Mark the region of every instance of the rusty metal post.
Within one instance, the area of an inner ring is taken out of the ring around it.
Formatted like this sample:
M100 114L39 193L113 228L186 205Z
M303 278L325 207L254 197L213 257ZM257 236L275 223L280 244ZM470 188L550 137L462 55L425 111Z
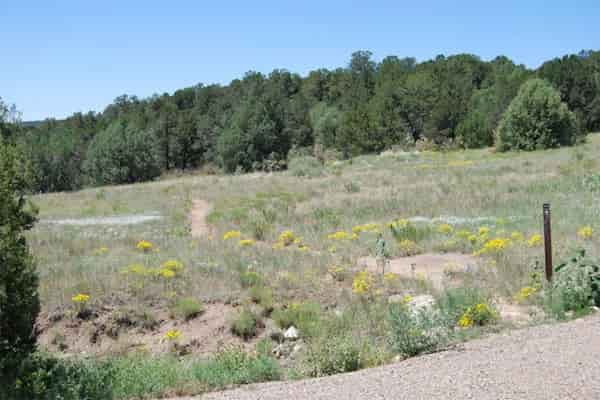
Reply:
M550 203L544 203L543 206L544 235L545 257L545 273L547 281L550 282L552 279L553 270L552 257L552 250L551 227L551 222Z

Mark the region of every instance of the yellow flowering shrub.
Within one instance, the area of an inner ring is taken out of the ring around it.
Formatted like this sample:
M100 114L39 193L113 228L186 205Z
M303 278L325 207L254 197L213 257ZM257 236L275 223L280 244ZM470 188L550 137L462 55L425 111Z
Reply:
M578 237L579 237L586 240L591 238L593 234L593 230L591 226L583 226L585 227L581 227L577 232Z
M379 233L381 232L380 225L378 224L372 223L368 223L366 224L354 226L351 231L356 234L365 233Z
M388 273L385 273L383 278L385 283L390 284L392 284L398 281L398 275L395 275L397 274L390 272L386 272Z
M353 293L360 295L365 295L369 294L372 288L374 283L374 279L371 273L367 271L361 271L354 277L353 284Z
M169 260L164 262L161 266L163 269L167 269L176 272L178 272L184 269L183 263L177 260Z
M444 234L448 234L452 233L454 229L453 228L451 225L447 224L440 224L437 228L437 232L440 233Z
M90 295L80 293L72 297L72 301L75 303L82 304L87 303L90 299Z
M513 296L514 300L518 302L524 302L539 290L535 287L531 286L527 286L522 288L518 291L518 293Z
M476 252L477 255L484 254L496 254L501 252L508 248L511 244L511 240L507 238L495 238L484 243L483 248Z
M404 256L409 256L417 254L419 251L419 249L416 243L410 240L406 239L405 239L398 242L398 246Z
M170 341L175 341L181 338L183 336L182 335L181 331L174 329L170 329L172 330L167 331L164 338Z
M512 240L516 241L517 242L521 242L525 240L525 239L524 235L520 232L516 231L513 231L510 236Z
M239 245L242 247L247 247L251 246L256 242L252 239L243 239L239 241Z
M543 243L543 239L541 235L539 234L533 234L527 241L527 245L530 247L537 247L542 245Z
M489 233L490 232L490 228L486 226L483 226L478 229L478 234L481 236L487 236Z
M482 326L493 322L497 319L497 315L496 311L491 308L488 304L480 303L472 307L469 307L466 311L460 318L457 323L459 327L466 328L476 325Z
M358 238L358 235L355 233L349 234L348 232L342 231L338 231L336 232L328 235L327 238L331 240L340 240L338 241L347 240L353 240Z
M412 224L411 223L409 220L405 219L398 219L387 224L388 228L405 228Z
M278 238L278 242L282 244L284 246L288 246L292 244L296 239L296 238L293 232L289 230L286 230L280 234Z
M157 273L159 276L164 278L168 279L172 278L176 276L176 272L170 269L162 268L160 268Z
M138 242L136 246L137 249L143 252L147 252L153 249L153 245L151 242L144 240L142 240Z
M474 245L478 242L478 238L479 239L477 235L472 234L467 238L469 242L473 245Z
M223 240L227 240L241 237L241 233L242 232L238 231L231 230L226 232L225 233L223 236Z

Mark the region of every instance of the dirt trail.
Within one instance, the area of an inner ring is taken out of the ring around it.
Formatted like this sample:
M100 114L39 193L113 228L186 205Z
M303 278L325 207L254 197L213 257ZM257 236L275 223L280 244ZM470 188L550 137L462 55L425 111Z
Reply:
M211 209L211 205L207 201L200 199L192 200L191 219L191 235L195 238L199 238L210 234L211 232L210 226L208 225L207 220L208 215Z
M235 390L209 394L196 399L209 400L238 399L243 400L267 400L326 399L330 400L365 399L524 399L532 400L561 399L600 399L600 315L596 314L587 318L560 324L539 326L496 335L466 343L464 349L448 351L411 359L395 364L352 373L317 379L288 382L278 382L246 386Z

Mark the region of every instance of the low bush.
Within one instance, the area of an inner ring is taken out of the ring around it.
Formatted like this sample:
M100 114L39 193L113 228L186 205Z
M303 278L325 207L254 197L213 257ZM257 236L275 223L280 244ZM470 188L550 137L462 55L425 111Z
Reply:
M388 318L390 329L390 334L389 343L392 350L406 357L411 357L416 355L435 351L448 342L450 335L450 331L446 320L441 314L431 310L423 309L417 311L413 311L404 304L392 304L389 308L389 314Z
M230 326L231 332L236 335L246 340L256 336L258 329L262 322L259 316L249 309L245 308L231 321Z
M300 157L296 157L289 160L288 166L288 170L293 176L302 177L318 177L323 175L324 171L323 165L321 163L317 158L310 156L304 156Z
M208 361L199 362L192 365L191 372L195 380L211 389L216 389L225 387L231 385L277 380L281 378L281 371L276 361L265 354L260 354L252 355L245 352L242 349L234 347L220 351L214 358Z
M365 363L361 353L361 346L357 344L356 340L349 336L323 336L309 343L302 365L302 371L304 375L312 377L326 376L341 373L356 371L364 367Z
M190 297L185 298L177 299L171 308L170 313L172 318L176 318L188 320L195 318L200 315L204 312L204 308L203 304L195 299Z
M572 311L577 313L584 312L592 305L600 306L600 267L597 262L588 258L584 249L579 249L567 260L556 267L556 273L552 282L551 286L547 288L545 295L545 306L551 313L560 318L564 317L566 312Z
M22 366L14 389L2 388L8 392L7 397L0 398L38 400L56 399L67 400L109 400L113 398L112 384L115 377L115 369L108 363L96 363L89 361L79 361L61 360L45 354L37 353L27 359Z
M473 287L458 287L446 289L437 300L436 304L444 317L450 325L456 325L469 309L475 308L479 304L490 304L490 299L478 289Z
M286 329L292 326L296 327L303 336L313 336L318 332L320 324L321 314L321 308L318 303L307 302L302 303L293 303L282 309L278 309L273 312L272 317L278 326L283 329Z

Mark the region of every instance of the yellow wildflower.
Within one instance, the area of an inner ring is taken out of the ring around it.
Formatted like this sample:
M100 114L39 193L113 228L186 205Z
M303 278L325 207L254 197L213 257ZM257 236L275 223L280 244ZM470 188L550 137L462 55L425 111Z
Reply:
M293 232L289 230L286 230L279 235L278 240L279 242L283 244L283 246L287 246L293 243L296 238Z
M136 246L138 250L145 252L152 250L153 246L154 245L150 242L145 240L142 240L138 242Z
M241 232L240 231L236 231L230 230L232 231L227 231L223 236L223 240L227 240L235 238L239 238L241 236Z
M437 227L437 232L440 233L444 234L448 234L452 233L454 229L453 228L451 225L447 224L442 224Z
M480 236L484 236L488 235L490 231L489 227L485 226L483 226L479 228L478 232Z
M243 239L239 241L239 245L243 247L247 247L251 246L256 242L252 239Z
M344 231L337 231L337 232L327 235L328 239L333 240L352 240L358 238L358 235L354 233L350 234Z
M90 299L90 295L80 293L72 297L72 301L76 303L82 304L88 302Z
M469 236L468 239L469 242L474 245L475 244L477 243L478 239L479 238L475 235L473 234Z
M176 273L176 272L170 269L162 268L158 270L158 275L164 278L169 279L175 277Z
M374 281L373 277L371 273L367 271L360 271L355 277L353 281L353 293L360 295L368 294L372 288Z
M527 286L522 288L521 288L517 294L513 297L515 301L519 302L523 302L535 293L537 292L537 288L531 286Z
M468 314L469 313L466 313L462 315L458 322L458 326L463 328L467 328L472 326L473 325L473 321Z
M165 335L165 338L170 341L174 341L180 339L182 335L181 331L174 329L167 331Z
M524 235L520 232L516 231L513 231L511 234L511 239L515 241L520 242L524 241L525 239Z
M591 226L584 226L577 231L577 234L580 238L585 239L589 239L591 238L593 234L593 230Z
M164 269L167 269L176 272L183 270L184 266L183 265L180 261L176 260L169 260L165 262L160 266Z
M387 283L392 283L397 281L398 280L398 276L394 273L389 272L384 274L384 281Z
M543 239L541 235L539 234L533 234L527 241L527 245L530 247L536 247L542 245L543 241Z
M478 253L497 253L501 252L507 248L511 245L511 241L507 238L496 238L486 242L483 247Z
M417 253L418 252L418 248L416 243L412 241L407 239L404 239L397 243L401 251L406 255L413 255Z

